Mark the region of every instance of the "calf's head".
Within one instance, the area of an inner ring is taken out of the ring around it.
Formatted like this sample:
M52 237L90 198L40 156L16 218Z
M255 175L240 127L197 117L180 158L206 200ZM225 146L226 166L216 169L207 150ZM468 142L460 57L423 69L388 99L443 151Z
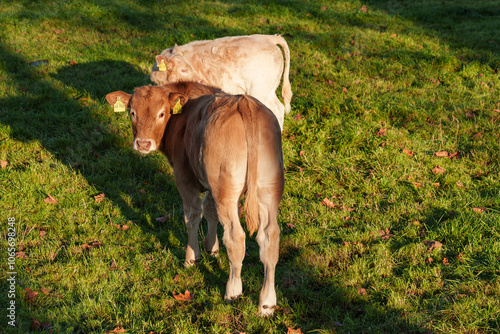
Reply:
M176 105L181 107L186 103L188 99L186 95L175 92L171 92L166 89L161 87L144 86L137 88L133 94L128 94L121 91L117 91L106 95L106 99L108 103L114 106L118 98L124 103L129 112L132 123L134 137L133 148L142 153L146 154L156 150L160 147L166 126Z
M156 62L153 66L151 74L151 80L158 85L162 85L175 82L198 82L203 83L204 81L203 77L199 74L189 61L178 48L176 44L173 48L165 51L160 55L156 56ZM160 71L159 65L163 62L166 66L166 70Z

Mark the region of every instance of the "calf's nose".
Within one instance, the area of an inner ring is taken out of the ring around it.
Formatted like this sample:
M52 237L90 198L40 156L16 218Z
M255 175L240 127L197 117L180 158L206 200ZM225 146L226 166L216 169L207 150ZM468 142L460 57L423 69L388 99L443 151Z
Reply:
M151 141L149 140L141 140L137 139L136 142L136 149L140 151L149 151L151 147Z

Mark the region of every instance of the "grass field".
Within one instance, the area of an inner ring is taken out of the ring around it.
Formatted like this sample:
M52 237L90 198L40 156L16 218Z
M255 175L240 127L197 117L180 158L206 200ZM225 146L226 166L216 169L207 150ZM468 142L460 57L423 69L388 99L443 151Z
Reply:
M497 0L434 0L236 1L214 0L208 1L96 0L38 1L16 0L0 2L0 152L1 288L0 332L107 333L490 333L500 332L500 6ZM248 238L243 274L243 297L229 305L223 299L229 268L225 247L217 260L203 253L200 263L191 269L183 266L187 238L180 199L169 166L160 154L142 156L133 151L130 121L125 113L115 114L103 98L109 92L150 84L149 73L155 55L175 43L252 33L283 34L291 50L292 111L285 120L283 135L286 187L279 214L281 237L276 279L278 306L274 318L259 318L256 307L264 273L255 239ZM10 298L8 255L9 222L15 229L15 297ZM10 301L15 301L16 328L7 324ZM177 301L173 295L188 290L195 295L191 301Z

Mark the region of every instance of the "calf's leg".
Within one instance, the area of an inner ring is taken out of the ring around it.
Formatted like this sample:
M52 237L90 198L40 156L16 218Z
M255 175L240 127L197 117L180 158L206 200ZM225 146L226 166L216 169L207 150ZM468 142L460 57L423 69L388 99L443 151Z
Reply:
M183 200L184 217L188 235L188 243L186 253L185 266L189 267L195 264L200 258L200 251L198 241L198 230L202 215L202 201L199 192L194 189L179 189Z
M217 257L219 252L219 242L217 236L217 230L218 218L215 200L210 192L208 192L203 201L203 214L208 223L208 228L207 235L204 241L205 250L210 254Z
M275 280L275 267L277 263L279 255L279 237L280 231L277 222L277 209L272 208L269 201L259 202L259 212L260 224L256 238L260 248L260 259L264 266L264 282L263 287L260 293L259 304L259 313L264 316L268 316L273 314L276 303Z
M238 297L242 294L242 287L241 274L242 264L245 254L245 233L239 221L238 208L238 201L233 201L217 204L217 210L220 221L224 228L223 242L226 247L230 264L230 269L229 278L226 286L225 301L228 302Z

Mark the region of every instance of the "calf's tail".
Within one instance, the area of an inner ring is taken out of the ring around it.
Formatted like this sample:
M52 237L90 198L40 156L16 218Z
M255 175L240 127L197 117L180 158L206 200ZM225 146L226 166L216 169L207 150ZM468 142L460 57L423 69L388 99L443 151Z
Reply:
M245 201L246 219L246 223L250 236L256 231L258 230L260 224L259 217L258 190L258 177L257 173L258 167L258 157L259 139L258 126L256 116L253 112L251 104L256 104L252 101L248 97L244 95L241 97L240 110L245 128L247 143L247 173L246 178L247 189Z
M279 45L283 49L284 55L285 65L283 73L282 93L282 97L284 101L285 107L285 113L289 113L291 109L290 101L293 95L289 79L290 61L290 52L287 43L284 38L279 35L275 35L273 40L275 44Z

